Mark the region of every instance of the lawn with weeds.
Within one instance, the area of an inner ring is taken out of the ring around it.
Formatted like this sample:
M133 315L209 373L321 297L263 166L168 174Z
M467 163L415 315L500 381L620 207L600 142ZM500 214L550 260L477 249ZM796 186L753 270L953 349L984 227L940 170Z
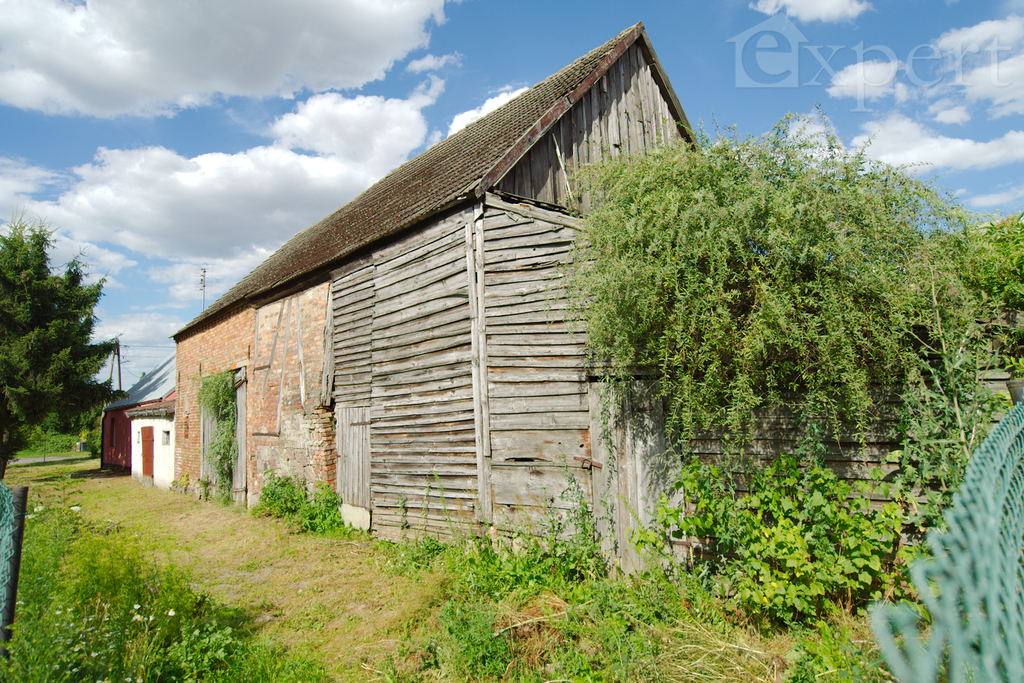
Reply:
M29 521L10 680L43 680L452 681L807 681L886 680L864 620L842 615L802 629L760 631L689 577L668 579L660 575L615 577L586 536L562 540L478 538L457 534L443 541L425 535L392 544L349 529L303 531L302 515L283 520L144 486L125 475L97 469L96 460L68 464L11 466L5 484L30 486L30 509L43 508ZM305 519L329 518L321 491L317 513Z

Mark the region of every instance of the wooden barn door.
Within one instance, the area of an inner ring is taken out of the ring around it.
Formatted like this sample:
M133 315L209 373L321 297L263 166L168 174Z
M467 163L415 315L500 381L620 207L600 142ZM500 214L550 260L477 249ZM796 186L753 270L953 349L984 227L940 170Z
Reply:
M143 477L152 477L154 468L154 430L152 426L143 426L141 430L142 458L142 471Z
M338 407L336 419L337 427L336 440L338 451L338 492L345 504L366 509L370 509L370 427L368 407L358 407L342 408Z
M336 469L337 491L342 500L342 515L346 522L360 528L369 528L371 503L370 458L371 337L372 333L374 270L372 260L362 258L335 272L330 295L330 318L329 327L333 359L332 394L335 404L337 462Z

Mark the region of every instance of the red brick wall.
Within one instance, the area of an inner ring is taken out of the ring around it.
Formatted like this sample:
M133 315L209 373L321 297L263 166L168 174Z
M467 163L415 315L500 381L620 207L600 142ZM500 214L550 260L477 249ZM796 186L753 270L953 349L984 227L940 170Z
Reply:
M267 469L285 475L301 477L310 488L319 480L335 488L334 420L329 407L320 406L324 350L324 329L329 283L324 283L256 309L246 308L204 324L177 340L177 402L175 428L175 478L188 474L191 483L199 481L201 448L200 410L197 399L199 377L229 369L246 368L246 439L248 504L257 502Z
M255 313L252 308L242 308L204 323L177 339L176 352L176 367L175 456L174 476L178 480L186 473L192 486L200 479L201 433L200 409L197 399L200 377L231 369L247 368L251 366Z
M335 486L335 457L333 416L329 409L320 405L324 351L324 329L329 283L324 283L261 307L256 313L253 361L247 400L249 445L248 486L250 505L258 499L267 470L275 470L277 474L301 477L310 488L319 480Z

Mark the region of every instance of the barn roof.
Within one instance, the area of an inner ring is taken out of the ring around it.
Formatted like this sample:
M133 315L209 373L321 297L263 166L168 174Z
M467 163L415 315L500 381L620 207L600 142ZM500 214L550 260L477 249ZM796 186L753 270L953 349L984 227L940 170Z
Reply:
M455 133L394 170L344 206L311 227L302 230L176 334L176 338L201 323L245 301L298 280L375 241L406 228L474 194L481 196L584 94L631 45L640 40L659 84L677 120L688 130L688 122L650 44L641 21L492 112Z
M151 371L147 373L128 390L128 396L104 407L104 411L122 409L164 399L175 391L176 381L176 356L173 352L168 358L163 361Z

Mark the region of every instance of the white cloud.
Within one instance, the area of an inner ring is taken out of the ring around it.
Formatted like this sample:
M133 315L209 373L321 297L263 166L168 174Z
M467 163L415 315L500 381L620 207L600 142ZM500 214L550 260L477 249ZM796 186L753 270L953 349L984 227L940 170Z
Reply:
M54 200L23 201L25 210L46 220L68 239L68 251L82 246L97 269L113 274L132 263L123 250L168 262L169 266L152 268L148 274L178 301L199 301L201 294L195 284L199 266L208 266L208 303L260 263L290 237L340 207L393 168L428 140L428 127L421 110L433 103L443 88L443 81L431 76L405 100L363 96L347 99L332 93L312 97L275 122L270 131L279 138L275 143L233 154L211 153L188 158L162 147L121 150L100 149L91 163L77 167L67 190ZM12 164L0 165L0 186L32 183L22 177L46 179L46 172ZM319 156L297 153L293 148L314 150Z
M431 54L409 62L405 69L412 73L422 73L428 71L434 71L449 65L461 66L462 55L457 52L439 57Z
M1024 38L1024 17L1012 15L1004 19L984 21L974 26L951 30L943 33L936 42L937 47L944 52L960 54L964 54L972 48L979 51L986 49L996 43L1002 46L1009 46L1019 42Z
M850 20L855 18L865 11L872 8L871 3L858 0L759 0L749 5L752 9L766 14L773 15L780 11L784 11L789 17L802 21L815 21L834 22Z
M1010 203L1024 198L1024 185L1019 185L1000 192L976 196L967 200L971 205L979 209L990 209L994 207Z
M996 117L1024 113L1024 21L1024 17L1012 15L1004 19L985 21L976 25L945 32L934 44L945 56L944 71L950 82L946 89L959 91L960 96L971 102L990 102L989 114Z
M334 156L348 163L360 163L366 159L375 159L378 176L396 166L407 158L409 152L423 143L427 133L427 124L421 112L423 108L434 103L444 90L444 81L431 75L430 80L421 85L408 99L387 99L375 96L360 96L348 99L335 92L313 96L298 106L295 112L280 117L272 126L272 133L279 144L292 149L301 149Z
M315 92L356 87L382 77L395 61L429 43L428 22L444 22L443 0L400 0L392 2L367 2L359 0L295 0L285 3L268 0L219 0L215 2L159 2L151 0L91 0L87 3L58 0L4 0L0 36L0 103L51 113L81 113L97 116L173 113L177 108L201 105L218 96L290 96L304 88Z
M927 111L936 122L948 124L962 124L971 120L972 116L970 110L962 102L962 98L954 97L943 97L934 101L928 106Z
M34 193L41 191L45 187L61 180L61 176L53 171L41 167L31 166L20 160L0 157L0 209L7 210L15 210L19 206L26 204ZM6 220L7 216L0 214L0 220Z
M836 98L851 97L861 100L874 100L890 94L900 95L895 85L895 79L901 65L900 61L869 60L848 65L833 76L832 83L826 90L829 95ZM907 97L905 88L900 96Z
M989 111L995 117L1024 113L1024 54L1018 54L1008 59L979 66L964 74L963 83L965 95L972 101L989 100L993 105Z
M448 133L449 136L473 122L477 120L511 100L528 89L526 87L513 90L509 88L502 92L494 96L489 98L479 107L456 115L451 122Z
M122 284L114 277L126 268L131 268L137 265L137 261L131 259L124 253L107 249L95 244L76 239L58 228L54 234L54 246L50 254L51 264L60 267L77 257L84 265L88 273L87 281L95 282L102 278L106 278L105 288L123 288Z
M125 390L135 383L144 372L149 372L174 352L174 341L169 337L187 322L176 316L155 312L135 312L113 316L108 314L100 306L99 315L100 321L94 329L93 339L104 340L120 337L122 385ZM104 381L112 374L108 364L97 376ZM117 389L118 368L115 360L112 376Z
M941 123L952 124L962 124L970 120L971 116L966 107L962 105L958 105L947 108L940 108L934 111L934 120Z
M1011 131L997 139L986 142L938 135L916 122L900 114L892 114L883 120L866 123L861 128L866 133L853 139L852 145L861 146L871 138L871 143L867 150L869 156L893 165L929 164L933 167L960 170L989 168L1024 161L1024 131Z

